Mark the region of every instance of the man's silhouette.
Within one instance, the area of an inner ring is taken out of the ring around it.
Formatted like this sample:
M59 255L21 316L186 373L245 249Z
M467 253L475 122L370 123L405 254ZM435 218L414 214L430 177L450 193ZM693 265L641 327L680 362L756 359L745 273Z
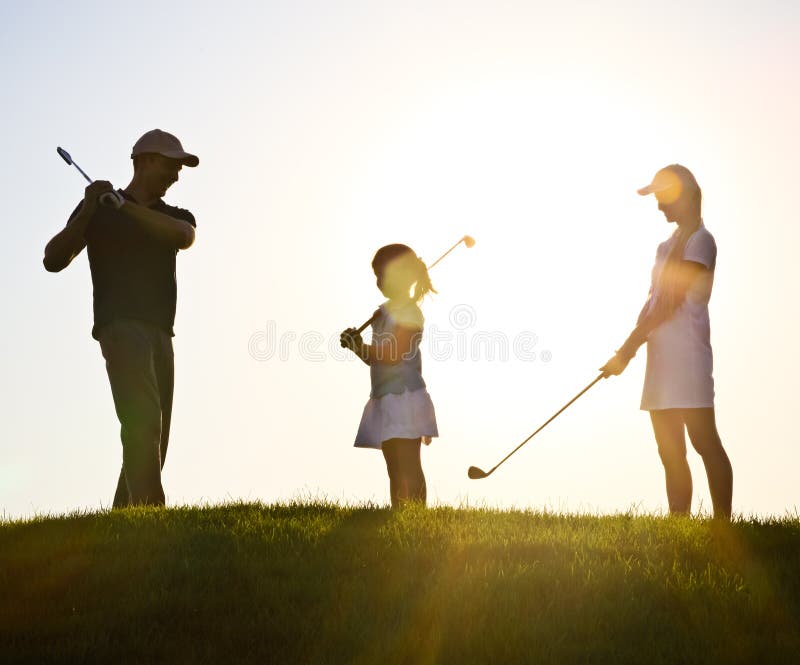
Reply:
M184 151L180 142L175 136L157 129L146 133L135 144L132 151L134 173L130 185L117 193L125 199L120 208L100 204L99 199L103 193L115 191L108 181L96 181L86 187L84 199L72 213L65 228L50 240L45 249L44 266L50 272L62 271L86 246L89 259L94 292L94 326L91 334L99 341L104 356L117 415L121 424L123 462L113 503L114 507L138 504L164 505L165 501L161 475L169 437L174 379L172 339L176 304L176 255L178 250L190 248L195 238L195 219L189 211L168 205L161 198L177 179L183 165L194 167L200 162L197 157Z

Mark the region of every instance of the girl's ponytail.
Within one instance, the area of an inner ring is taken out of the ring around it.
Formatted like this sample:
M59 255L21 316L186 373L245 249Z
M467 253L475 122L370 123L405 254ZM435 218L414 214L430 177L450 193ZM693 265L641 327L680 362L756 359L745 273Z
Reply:
M415 302L420 303L428 293L436 293L436 290L433 288L426 265L420 257L414 256L415 263L414 270L416 277L416 283L413 298Z

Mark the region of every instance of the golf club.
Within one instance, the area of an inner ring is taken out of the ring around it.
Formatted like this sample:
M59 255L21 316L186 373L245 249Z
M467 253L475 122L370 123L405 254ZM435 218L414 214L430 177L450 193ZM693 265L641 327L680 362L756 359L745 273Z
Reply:
M99 200L102 205L111 206L119 209L125 201L117 192L106 192L99 197ZM87 181L91 184L93 181L74 161L69 153L61 147L57 147L57 152L68 165L74 166Z
M472 248L475 244L476 241L470 235L465 235L431 264L426 269L431 270L434 266L440 262L461 243L462 241L467 248ZM362 333L373 321L377 313L376 312L355 331L358 334Z
M470 466L468 470L468 477L471 479L480 479L488 477L490 475L507 460L537 434L585 393L601 379L604 377L602 373L589 384L535 431L524 440L505 457L487 472L475 466Z

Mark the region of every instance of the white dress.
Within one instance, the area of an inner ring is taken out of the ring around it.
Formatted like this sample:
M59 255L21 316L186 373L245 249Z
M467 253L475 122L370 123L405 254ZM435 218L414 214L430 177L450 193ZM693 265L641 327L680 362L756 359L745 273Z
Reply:
M702 224L688 240L683 255L683 260L699 263L708 268L688 289L685 301L672 317L650 333L647 342L647 363L640 409L649 411L679 408L705 408L714 406L713 355L710 340L710 326L708 306L712 290L717 251L714 238ZM659 245L653 270L649 307L653 306L658 295L658 280L671 247L676 239L675 235Z
M423 443L430 444L433 437L438 437L438 431L433 403L429 394L425 388L412 391L405 391L399 394L387 394L378 398L370 398L365 407L355 440L354 447L382 449L382 442L392 439L422 439Z
M421 439L426 444L430 444L432 437L438 437L438 430L433 403L421 375L421 360L418 340L414 356L392 367L371 368L372 394L365 406L354 443L355 447L382 449L382 443L391 439ZM372 324L373 338L392 333L397 324L421 331L424 327L424 317L416 304L411 302L395 305L390 301L381 306L379 315ZM388 393L384 385L385 380L392 384Z

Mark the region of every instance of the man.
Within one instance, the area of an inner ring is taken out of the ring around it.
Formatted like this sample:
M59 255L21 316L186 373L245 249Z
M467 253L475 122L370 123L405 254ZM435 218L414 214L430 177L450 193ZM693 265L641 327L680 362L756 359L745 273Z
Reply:
M65 228L50 240L45 249L44 266L50 272L61 272L86 246L89 259L94 292L94 325L92 334L99 342L104 357L116 411L121 427L123 462L113 503L114 508L140 504L165 505L161 476L169 435L173 395L174 371L172 341L177 292L175 271L177 250L189 249L195 238L195 219L189 211L168 205L162 199L169 187L177 181L182 166L196 167L200 161L196 156L184 151L180 141L172 134L156 129L144 134L132 148L134 175L126 189L115 191L108 181L96 181L86 187L84 199L73 212Z

